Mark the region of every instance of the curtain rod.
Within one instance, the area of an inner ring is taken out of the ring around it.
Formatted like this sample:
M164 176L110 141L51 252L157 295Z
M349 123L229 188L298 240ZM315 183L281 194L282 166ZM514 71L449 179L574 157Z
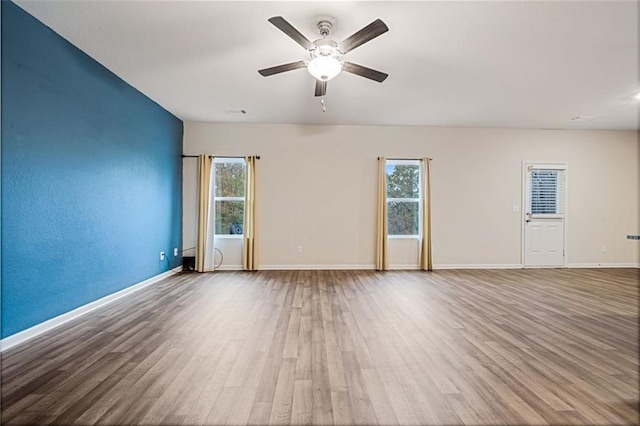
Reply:
M393 157L384 158L387 160L421 160L421 158L407 158ZM431 158L426 158L429 160L434 160ZM380 158L382 157L377 157L378 160L382 159Z
M220 158L244 158L244 156L209 156L211 159L211 157ZM182 155L182 158L197 158L200 156L196 155ZM260 156L258 155L254 157L259 160L260 158Z

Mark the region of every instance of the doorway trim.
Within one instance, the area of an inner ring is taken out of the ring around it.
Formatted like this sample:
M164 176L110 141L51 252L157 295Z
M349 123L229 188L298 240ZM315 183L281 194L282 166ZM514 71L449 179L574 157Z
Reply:
M567 241L568 243L569 213L569 164L565 161L536 161L522 160L521 179L521 219L520 223L521 231L521 251L520 256L522 268L547 268L543 266L525 266L525 219L527 204L527 177L528 167L532 165L541 166L549 166L549 168L562 169L565 173L564 177L565 181L564 196L565 209L564 214L563 247L563 263L561 268L567 268L569 263L567 259L569 255ZM549 268L558 268L550 266Z

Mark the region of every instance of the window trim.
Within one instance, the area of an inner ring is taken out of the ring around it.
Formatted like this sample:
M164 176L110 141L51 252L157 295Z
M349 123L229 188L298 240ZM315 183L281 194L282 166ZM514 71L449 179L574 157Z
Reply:
M245 157L214 157L214 163L212 169L213 178L215 181L215 164L236 164L240 163L244 165L245 169L245 181L244 190L245 196L239 197L227 197L221 196L219 197L215 195L215 185L212 185L213 194L212 201L214 205L217 201L243 202L243 213L246 201L246 161ZM214 219L213 230L214 238L219 239L242 239L245 237L244 228L244 214L242 223L243 233L241 234L217 234L216 231L215 216Z
M388 184L387 180L388 176L386 173L386 168L388 165L399 166L418 166L418 198L392 198L386 197L386 191L385 195L388 213L389 202L413 202L418 203L418 213L419 217L418 224L418 234L410 234L406 235L398 234L391 234L387 231L387 239L421 239L423 234L422 223L421 217L422 217L423 200L422 187L422 174L423 172L420 159L415 159L411 160L407 159L396 160L392 159L387 159L385 165L385 184ZM388 214L387 216L387 228L388 230Z

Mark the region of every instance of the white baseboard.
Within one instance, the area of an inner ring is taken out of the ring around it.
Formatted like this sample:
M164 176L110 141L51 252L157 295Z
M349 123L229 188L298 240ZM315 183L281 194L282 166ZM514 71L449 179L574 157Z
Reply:
M434 265L433 269L436 270L472 269L535 269L558 268L640 268L640 264L632 263L570 263L564 266L552 267L544 267L540 266L530 267L526 267L521 264L446 264Z
M221 265L220 267L216 268L214 272L217 271L241 271L243 270L243 266L241 265Z
M441 264L437 264L433 266L433 270L445 270L468 269L522 269L524 265L518 264Z
M324 264L322 265L260 265L258 269L261 270L375 270L375 264L357 264L353 265L345 264L330 265Z
M173 269L160 274L94 301L79 307L73 310L48 320L0 340L0 352L4 351L38 336L77 318L113 302L117 300L160 281L172 275L182 271L182 266Z
M389 271L398 270L420 270L422 269L418 266L420 265L413 265L400 264L396 265L389 265Z
M566 268L640 268L640 263L568 263Z
M354 265L344 264L338 265L260 265L258 270L375 270L375 265L371 264L359 264ZM437 270L479 269L540 269L546 267L526 267L521 264L435 264L432 269ZM550 268L640 268L640 264L628 263L571 263L564 266ZM418 265L408 265L398 264L389 266L389 270L422 270ZM224 265L216 269L218 271L240 271L244 269L241 265Z

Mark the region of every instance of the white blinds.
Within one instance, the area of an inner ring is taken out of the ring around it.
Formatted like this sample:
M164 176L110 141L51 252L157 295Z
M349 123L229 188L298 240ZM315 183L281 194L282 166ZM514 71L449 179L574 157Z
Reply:
M535 215L564 215L565 211L564 195L565 191L565 170L557 169L528 169L528 212Z

